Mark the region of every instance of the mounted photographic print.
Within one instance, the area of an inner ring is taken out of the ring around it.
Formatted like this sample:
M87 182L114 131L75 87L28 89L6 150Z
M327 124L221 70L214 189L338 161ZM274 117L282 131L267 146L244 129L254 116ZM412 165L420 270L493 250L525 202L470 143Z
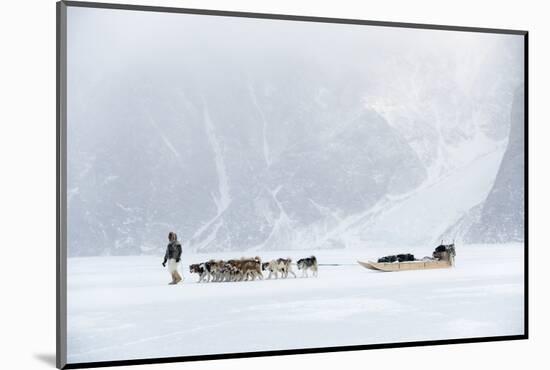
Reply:
M527 338L527 61L527 32L295 16L75 2L58 2L58 367L66 368L214 359Z

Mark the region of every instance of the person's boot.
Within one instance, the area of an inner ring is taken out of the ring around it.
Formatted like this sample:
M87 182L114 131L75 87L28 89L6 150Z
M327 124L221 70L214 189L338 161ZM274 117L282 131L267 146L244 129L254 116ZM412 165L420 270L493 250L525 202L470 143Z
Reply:
M175 275L176 273L174 272L170 275L172 276L172 280L169 284L169 285L173 285L177 284L176 279L176 275Z
M182 281L182 278L178 271L177 271L173 274L175 275L174 282L175 280L175 284L177 284Z

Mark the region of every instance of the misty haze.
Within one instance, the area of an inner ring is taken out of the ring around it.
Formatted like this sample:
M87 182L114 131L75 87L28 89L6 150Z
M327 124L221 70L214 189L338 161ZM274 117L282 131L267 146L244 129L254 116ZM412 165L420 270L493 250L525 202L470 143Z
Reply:
M523 242L523 40L520 36L204 16L127 11L122 18L117 11L70 8L68 48L68 255L73 256L162 254L168 231L177 231L186 252L201 252L363 248L392 245L407 246L432 245L443 239L468 243Z

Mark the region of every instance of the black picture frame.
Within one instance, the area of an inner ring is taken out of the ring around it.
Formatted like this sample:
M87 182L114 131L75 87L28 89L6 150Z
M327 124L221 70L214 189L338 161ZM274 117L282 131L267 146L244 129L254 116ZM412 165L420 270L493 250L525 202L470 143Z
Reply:
M520 340L529 339L529 192L528 171L529 167L528 118L529 74L528 31L523 30L501 29L410 23L304 16L182 8L73 1L61 1L56 3L56 28L57 47L56 80L56 118L57 130L56 153L56 174L57 178L56 191L56 305L56 366L60 369L71 369L196 361L319 353L426 346ZM76 7L171 13L278 20L343 24L435 30L459 31L481 33L521 35L524 39L524 129L525 167L524 178L525 185L524 286L524 334L517 335L467 338L345 346L249 352L212 354L208 355L166 357L80 363L67 363L66 343L67 327L67 215L66 211L67 189L66 185L67 173L67 54L67 7Z

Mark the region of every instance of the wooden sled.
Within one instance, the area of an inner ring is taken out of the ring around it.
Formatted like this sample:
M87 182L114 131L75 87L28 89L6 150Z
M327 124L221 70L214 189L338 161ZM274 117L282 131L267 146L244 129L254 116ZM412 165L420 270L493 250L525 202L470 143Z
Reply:
M436 269L449 268L453 266L452 260L435 260L433 261L416 261L404 262L386 263L382 263L357 261L360 265L368 269L385 272L389 272L408 271L413 270Z

